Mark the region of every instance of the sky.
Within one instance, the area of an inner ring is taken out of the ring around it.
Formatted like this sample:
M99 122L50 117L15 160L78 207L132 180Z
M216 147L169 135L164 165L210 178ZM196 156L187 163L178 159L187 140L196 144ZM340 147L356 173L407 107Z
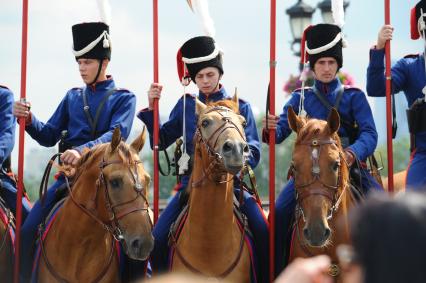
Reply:
M79 75L77 65L71 51L72 41L71 26L76 23L100 20L95 0L38 0L29 2L27 99L32 105L32 112L42 121L47 121L69 88L83 85ZM250 102L256 114L264 112L266 100L266 91L269 78L269 30L270 0L209 0L210 12L216 26L216 41L224 51L224 76L222 82L230 93L237 86L240 97ZM112 59L109 69L119 87L127 88L137 95L137 110L147 106L147 91L153 78L152 0L111 0L112 14L111 32L112 40ZM166 117L184 90L179 82L176 70L176 52L187 39L204 33L198 18L190 9L185 0L159 0L159 81L164 85L160 108L161 116ZM349 45L343 52L344 56L343 70L349 72L355 79L357 86L364 90L369 48L376 42L378 30L384 22L384 1L370 0L352 0L346 12L346 23L343 29ZM20 85L22 1L14 0L0 0L0 84L9 86L18 100L20 93ZM281 89L290 74L298 74L298 58L293 55L290 49L291 35L288 15L284 12L297 1L277 1L277 45L276 110L279 114L287 98ZM410 40L409 19L410 10L418 1L391 1L391 23L396 27L391 49L393 60L408 54L422 52L422 42ZM385 119L384 107L375 107L374 100L370 100L376 119ZM40 146L27 135L26 150ZM322 22L320 12L316 11L313 18L313 25ZM141 131L142 123L135 119L132 131ZM309 5L316 6L319 1L305 0ZM194 85L186 91L195 91ZM14 155L18 154L16 145Z

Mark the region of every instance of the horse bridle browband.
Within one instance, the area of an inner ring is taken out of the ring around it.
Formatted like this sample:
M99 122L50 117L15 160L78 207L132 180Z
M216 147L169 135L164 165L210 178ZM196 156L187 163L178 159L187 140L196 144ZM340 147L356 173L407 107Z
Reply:
M225 130L230 129L234 129L238 132L242 139L246 142L245 134L241 132L237 125L227 116L223 115L223 112L230 112L230 109L222 106L213 107L204 113L202 114L207 114L214 111L221 115L223 123L206 139L203 137L200 126L201 125L197 124L197 128L195 133L195 137L200 143L204 145L206 149L208 154L213 160L209 165L207 169L203 168L203 176L198 180L192 183L192 187L196 187L200 185L205 177L209 178L212 182L221 183L226 183L232 181L233 177L227 180L212 180L210 178L210 171L218 165L222 163L223 158L219 153L214 150L216 146L220 136ZM211 141L215 138L213 145L211 147Z
M96 183L96 192L92 201L96 201L98 191L101 185L103 185L105 195L106 207L110 216L109 223L104 222L88 208L84 205L79 203L74 197L68 178L65 176L66 185L72 202L86 214L98 223L117 241L123 241L124 237L119 224L119 220L129 214L139 211L146 211L148 216L149 221L152 229L153 224L148 214L149 207L149 203L145 195L143 194L144 188L138 176L137 165L142 161L135 161L134 163L135 169L133 173L130 165L129 168L130 174L134 182L134 188L137 194L135 198L125 202L113 205L111 203L111 199L108 190L107 183L104 176L103 169L108 166L114 164L123 164L123 162L118 160L105 162L104 156L99 165L100 173ZM40 244L43 257L47 268L54 277L60 282L69 282L58 274L49 261L44 246L43 237L43 233L40 233ZM111 246L108 261L102 270L92 282L99 282L107 272L110 265L111 265L114 252L114 245L115 241L111 241ZM115 208L124 206L137 200L141 196L144 201L144 207L132 206L118 213L115 210ZM79 174L76 179L81 176Z
M312 167L311 174L313 175L313 179L309 182L299 185L295 184L295 196L297 204L296 207L296 211L300 214L305 222L305 218L302 206L299 204L306 198L313 195L320 195L324 196L330 200L332 204L327 219L331 219L335 211L337 211L346 188L346 185L342 184L342 178L341 159L345 160L342 154L341 150L339 150L339 157L341 158L335 161L338 162L338 177L335 185L328 184L321 180L320 171L319 160L322 146L327 145L338 145L337 141L331 138L326 140L313 139L310 141L297 143L297 145L303 145L311 147L312 157ZM295 178L297 172L292 161L289 171L289 174ZM317 181L321 186L312 189L308 191L304 190L303 189L316 183ZM337 195L339 187L344 185L343 190L339 196Z

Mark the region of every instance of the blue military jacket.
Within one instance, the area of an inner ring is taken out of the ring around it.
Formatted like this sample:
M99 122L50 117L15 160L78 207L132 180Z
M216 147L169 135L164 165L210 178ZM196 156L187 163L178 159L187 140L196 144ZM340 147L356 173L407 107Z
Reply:
M166 148L176 141L180 137L182 136L183 127L183 98L182 96L172 110L168 121L160 126L160 135L163 148ZM249 163L252 168L256 167L260 158L260 145L254 117L249 103L241 99L239 101L239 110L241 115L245 117L247 124L245 131L247 141L251 150L251 154L249 159ZM188 155L192 155L194 150L193 138L195 133L197 119L195 111L195 96L190 95L186 95L186 147ZM228 95L224 87L221 87L219 91L208 96L200 92L198 96L199 100L204 103L213 102L225 99L231 99L232 97ZM145 123L150 134L151 147L152 146L153 132L153 111L149 111L147 108L138 113L138 118ZM182 183L183 187L186 187L190 176L184 176L182 179Z
M370 107L365 95L362 91L356 88L348 87L344 87L344 92L341 99L338 111L344 121L353 124L354 120L359 126L359 133L355 142L349 145L349 149L354 153L359 160L365 161L367 157L373 154L377 144L377 140L378 136ZM292 132L288 124L287 110L291 106L297 114L298 112L301 93L299 89L292 93L290 100L285 104L276 129L276 143L280 143L286 139ZM328 118L329 110L315 95L313 88L305 88L305 94L304 107L308 117L325 120ZM314 87L326 98L330 105L335 106L336 98L342 86L340 80L336 78L332 82L325 84L315 79ZM349 137L348 129L341 125L339 132L339 137Z
M118 89L110 95L103 108L97 124L97 132L102 134L95 139L91 136L91 127L83 109L84 105L82 95L82 91L86 92L89 110L93 119L96 114L97 108L109 90L116 88L114 81L110 76L106 81L97 83L95 87L75 88L69 90L49 120L45 123L41 122L32 114L31 124L26 126L26 130L40 145L49 147L54 145L60 140L62 131L67 129L68 133L65 141L81 153L84 148L90 148L100 143L110 142L112 137L112 133L115 127L120 127L122 137L126 139L129 135L135 113L136 98L134 94L124 89Z
M398 61L391 69L392 85L392 92L397 93L403 91L406 97L408 103L408 107L410 107L416 99L424 97L422 90L426 85L425 63L423 55L410 55ZM367 71L367 92L369 96L378 97L385 97L386 95L385 82L384 49L370 49L370 62ZM419 150L426 150L426 132L422 132L415 135L416 147Z
M0 86L0 165L4 164L3 163L13 150L15 138L15 127L16 121L13 114L13 106L14 100L13 93L8 89L6 87Z

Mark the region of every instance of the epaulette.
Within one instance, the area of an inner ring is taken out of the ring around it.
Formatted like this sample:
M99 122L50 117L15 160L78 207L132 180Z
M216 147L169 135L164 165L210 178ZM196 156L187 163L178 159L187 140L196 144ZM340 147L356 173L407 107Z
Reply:
M355 90L363 92L361 89L355 86L347 85L342 86L344 87L344 90Z
M79 87L75 87L70 90L81 90L84 88Z
M312 90L312 87L304 87L304 88L298 88L293 91L294 92L301 92L302 90L303 89L306 91L307 90Z
M249 102L244 99L240 98L238 98L239 100L239 102L246 103L247 103Z
M418 54L409 54L403 57L406 58L416 58L420 56L419 52Z
M182 99L184 96L192 98L196 98L195 94L188 93L184 93L186 94L182 95Z
M116 88L116 91L124 92L128 93L132 92L130 90L123 88Z
M0 85L0 88L9 89L9 88L3 85Z

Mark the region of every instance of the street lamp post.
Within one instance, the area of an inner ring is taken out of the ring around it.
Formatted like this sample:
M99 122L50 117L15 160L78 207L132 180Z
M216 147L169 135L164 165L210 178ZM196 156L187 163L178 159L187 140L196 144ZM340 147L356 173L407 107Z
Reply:
M293 37L293 41L291 47L293 54L300 57L300 43L304 29L311 24L312 20L312 16L315 10L315 8L307 4L303 0L299 0L296 4L286 10L286 12L290 18L290 25Z

